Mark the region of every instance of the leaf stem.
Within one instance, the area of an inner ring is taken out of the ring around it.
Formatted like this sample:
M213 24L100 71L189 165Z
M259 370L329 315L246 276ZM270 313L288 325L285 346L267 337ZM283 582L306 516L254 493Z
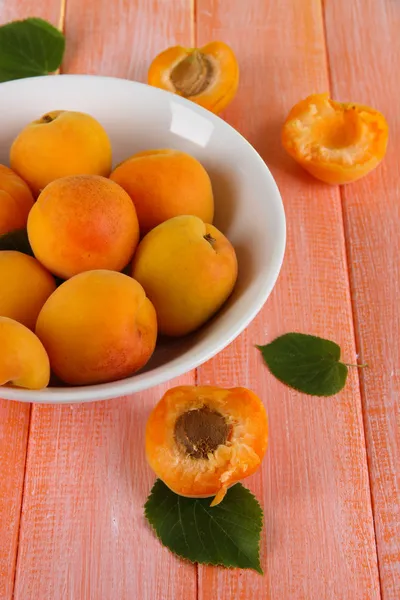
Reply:
M367 363L363 364L355 364L345 363L344 362L345 366L349 367L360 368L364 368L368 367L368 365Z

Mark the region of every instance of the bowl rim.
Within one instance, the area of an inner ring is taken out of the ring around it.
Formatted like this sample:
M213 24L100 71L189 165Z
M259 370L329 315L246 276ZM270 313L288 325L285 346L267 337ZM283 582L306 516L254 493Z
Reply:
M146 89L151 89L153 94L166 99L172 99L177 103L189 108L229 131L247 150L264 170L274 190L274 200L277 211L277 235L269 273L245 317L238 322L231 329L229 336L224 338L210 349L203 345L201 351L195 353L192 359L175 358L169 364L156 367L151 372L134 374L130 377L112 382L86 386L68 387L50 387L39 390L31 390L15 387L0 387L1 399L44 404L69 404L89 402L118 398L149 389L183 375L200 366L214 357L233 342L248 326L259 313L270 295L276 283L282 267L286 246L286 220L283 202L278 186L267 165L261 156L245 137L231 125L215 114L185 98L147 84L123 78L110 76L78 74L60 74L55 76L47 75L2 82L2 88L15 88L40 85L44 80L48 86L53 77L55 86L60 81L70 81L72 85L81 85L82 81L94 81L108 85Z

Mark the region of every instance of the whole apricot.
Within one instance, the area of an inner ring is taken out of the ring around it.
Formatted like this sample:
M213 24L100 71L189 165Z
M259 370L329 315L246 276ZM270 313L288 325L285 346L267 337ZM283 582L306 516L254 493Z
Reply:
M160 333L171 336L181 336L196 330L213 316L227 300L233 290L237 277L237 261L235 251L228 239L213 226L202 222L200 218L193 216L179 216L162 223L147 234L139 244L132 264L132 275L143 287L156 309Z
M27 184L15 173L9 168L0 164L0 235L19 229L25 229L29 212L33 205L34 201L32 194Z
M5 316L15 320L34 330L38 314L46 300L56 290L56 284L53 276L34 258L16 251L0 251L0 316Z
M49 112L29 124L21 131L12 144L10 152L10 165L29 185L36 197L45 186L56 179L70 175L89 174L108 176L111 170L112 162L111 144L105 129L96 119L89 115L81 112L57 110Z
M195 215L207 223L212 223L214 214L214 203L211 182L207 172L199 161L186 153L170 149L160 149L141 152L134 155L117 166L109 177L123 187L131 197L137 212L141 232L145 233L166 220L179 215Z
M44 388L48 385L50 377L50 366L47 354L42 344L36 335L29 329L20 323L7 317L0 316L0 385L4 385L9 384L14 386L32 389L40 389Z
M154 307L147 298L141 285L128 276L120 273L104 270L97 270L80 274L63 283L50 297L42 308L37 321L36 332L48 353L53 371L63 382L73 385L93 384L121 379L131 375L146 364L155 349L157 333L157 321Z
M114 182L101 176L89 175L78 175L59 179L48 185L40 195L29 215L27 228L29 240L36 258L51 272L65 279L81 272L96 269L108 269L120 271L129 263L139 240L139 228L135 209L128 194Z

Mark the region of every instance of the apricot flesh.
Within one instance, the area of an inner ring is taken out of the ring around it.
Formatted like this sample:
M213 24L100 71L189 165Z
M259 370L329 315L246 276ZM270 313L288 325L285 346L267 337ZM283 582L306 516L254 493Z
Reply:
M339 185L350 183L358 180L376 168L385 156L388 140L388 125L382 113L370 107L354 103L342 103L331 100L328 94L313 94L295 105L291 110L282 129L282 143L287 152L310 174L328 184Z
M33 332L22 324L7 317L0 316L0 385L10 385L34 390L38 390L44 388L48 385L50 377L50 366L47 354L41 342Z
M205 224L196 216L179 216L162 223L146 235L140 243L135 254L132 266L132 275L143 287L156 309L160 333L170 336L182 336L196 330L211 318L221 307L232 293L237 277L237 261L234 249L228 239L212 225Z
M140 152L129 158L116 167L109 177L123 187L131 197L137 211L141 232L145 233L166 220L179 215L195 215L207 223L212 223L214 214L214 204L213 193L210 178L201 163L188 154L173 149L161 149Z
M89 174L108 176L111 170L112 162L112 153L110 140L103 126L93 117L85 113L74 111L55 110L30 123L21 131L12 144L10 152L10 165L29 185L36 197L45 186L56 179L70 175Z
M29 212L33 205L34 201L32 194L27 184L15 173L9 168L0 164L0 235L19 229L25 229Z
M73 385L83 385L114 381L130 376L146 364L154 351L157 335L157 322L155 310L140 284L127 275L107 270L97 270L79 274L65 282L54 292L44 305L37 320L36 333L41 340L48 353L54 373L65 383Z
M34 258L17 251L0 251L0 316L6 316L21 323L34 331L38 314L46 301L56 288L54 277Z
M51 272L65 279L81 272L97 269L108 269L120 271L129 263L139 239L139 229L135 209L128 194L114 182L101 176L89 175L79 175L59 179L48 185L40 195L29 215L27 228L29 240L36 258Z
M268 421L266 412L262 402L253 392L245 388L224 389L213 386L178 386L167 391L151 413L146 426L146 455L150 466L171 490L180 495L190 497L204 497L215 496L212 505L220 503L228 488L235 483L252 474L259 468L267 447L268 439Z

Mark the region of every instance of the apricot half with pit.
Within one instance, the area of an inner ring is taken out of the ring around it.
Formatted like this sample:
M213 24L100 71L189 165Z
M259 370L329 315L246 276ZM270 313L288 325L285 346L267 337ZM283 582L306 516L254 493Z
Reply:
M215 496L212 506L221 502L229 487L240 480L254 473L259 467L267 447L268 437L268 424L267 415L262 401L252 392L245 388L224 389L210 386L180 386L168 390L151 413L146 426L146 455L150 466L171 490L178 494L189 497L204 497Z
M111 170L112 162L111 143L103 126L94 118L86 113L71 111L56 110L49 112L29 124L21 131L12 144L10 152L10 167L27 182L36 197L46 185L58 178L72 175L85 174L108 176Z
M167 90L184 97L215 113L221 112L233 99L237 91L239 82L239 66L234 52L231 47L221 41L213 41L199 48L188 48L180 46L173 46L160 53L152 62L148 74L148 84Z
M238 266L234 248L227 238L213 226L202 222L197 216L179 216L162 223L147 234L139 244L133 260L132 275L143 287L156 309L160 333L170 336L182 336L196 330L210 319L224 304L233 290L237 277Z

